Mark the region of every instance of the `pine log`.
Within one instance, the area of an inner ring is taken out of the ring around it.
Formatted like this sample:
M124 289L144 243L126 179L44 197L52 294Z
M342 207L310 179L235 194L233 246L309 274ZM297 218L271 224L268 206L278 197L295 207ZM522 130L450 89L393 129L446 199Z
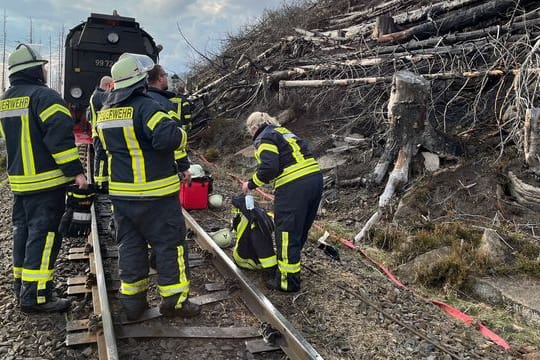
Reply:
M527 109L525 116L524 133L524 150L525 160L530 169L536 174L540 174L540 156L539 152L540 138L540 108Z
M481 0L456 0L452 1L444 1L431 5L427 5L412 11L407 11L393 16L395 23L400 25L433 17L439 14L443 14L478 2ZM369 17L365 16L358 16L356 17L352 16L345 21L337 24L343 26L361 17L361 23L338 29L343 32L344 32L346 37L349 38L359 35L367 35L376 24L373 22L365 23L366 19L374 18L385 13L390 13L387 11L382 12L372 12ZM332 26L327 29L332 30L333 31L322 32L330 36L339 26Z
M390 130L387 139L384 153L376 166L370 180L377 184L381 183L387 172L391 162L396 158L393 169L389 176L385 189L379 199L378 210L368 221L361 231L355 237L355 242L362 241L375 223L388 211L388 207L396 191L404 184L408 182L410 165L412 159L417 151L417 145L421 140L426 120L429 83L422 77L408 71L400 71L395 74L392 81L392 87L388 107Z
M510 193L512 194L519 204L521 204L531 209L536 210L540 210L540 188L531 185L526 183L521 180L515 175L511 171L507 174L510 181L509 186Z
M464 28L468 26L472 26L482 21L493 18L498 18L506 10L510 7L515 5L515 0L495 0L471 8L463 11L456 15L450 15L438 20L427 22L399 32L384 35L379 37L378 41L382 43L394 41L402 41L414 36L420 39L435 35L447 33L452 30Z
M392 77L386 76L381 77L372 77L330 80L284 80L279 83L280 89L298 87L324 87L347 86L363 84L372 84L392 81ZM460 73L448 72L444 73L424 74L419 74L428 80L446 80L458 78L478 78L486 76L493 77L500 77L506 75L517 75L521 73L521 69L512 69L508 70L496 69L497 70L479 71L471 71ZM528 74L540 75L540 68L528 68L524 71Z
M358 19L365 21L366 19L375 17L382 14L387 13L392 10L400 6L404 6L404 2L400 0L391 0L391 1L360 11L349 13L339 19L330 18L330 23L336 24L341 27L344 23L348 23Z

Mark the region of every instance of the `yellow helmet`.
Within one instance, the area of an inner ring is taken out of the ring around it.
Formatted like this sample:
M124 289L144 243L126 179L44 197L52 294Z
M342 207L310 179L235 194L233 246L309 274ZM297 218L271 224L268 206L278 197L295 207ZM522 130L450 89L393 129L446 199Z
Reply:
M16 48L8 57L8 69L10 75L25 69L45 64L49 61L42 58L37 49L30 45L25 44L21 43Z
M111 67L111 73L116 89L126 88L146 78L147 74L155 65L152 59L145 55L125 53L120 56L118 61Z

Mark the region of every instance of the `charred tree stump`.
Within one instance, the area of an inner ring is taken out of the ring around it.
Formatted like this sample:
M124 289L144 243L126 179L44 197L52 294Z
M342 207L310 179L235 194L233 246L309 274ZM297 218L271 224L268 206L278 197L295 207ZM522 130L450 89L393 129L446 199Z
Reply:
M410 165L412 159L418 150L417 146L421 141L424 131L424 125L426 121L426 107L429 83L422 77L407 71L400 71L393 76L392 88L388 106L388 114L390 122L390 129L384 153L374 171L372 179L375 183L380 184L385 176L391 162L397 157L394 164L394 168L390 174L385 188L379 199L378 210L367 222L361 232L356 235L354 241L358 242L363 240L372 226L380 219L387 210L389 204L397 190L404 184L408 182Z
M526 111L524 129L524 148L525 160L531 171L540 176L540 156L539 152L540 138L540 108L531 108Z

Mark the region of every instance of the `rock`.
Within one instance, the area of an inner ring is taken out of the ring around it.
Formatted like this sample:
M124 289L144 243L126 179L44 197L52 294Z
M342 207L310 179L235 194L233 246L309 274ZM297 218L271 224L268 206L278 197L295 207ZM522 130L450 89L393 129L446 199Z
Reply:
M421 153L424 158L424 165L427 171L430 172L434 172L440 168L440 160L438 155L428 152L423 152Z
M490 229L486 229L483 235L479 246L476 253L480 256L488 258L492 264L502 264L505 260L505 253L506 247L501 240L501 238L495 230Z
M345 164L347 160L344 157L337 154L328 154L322 156L318 159L319 165L322 171L332 169L338 166L343 165Z
M540 324L540 299L538 295L540 292L540 281L534 278L525 276L509 276L511 277L489 278L476 278L470 287L474 295L486 302L493 304L504 304L506 308L520 315L531 323Z
M436 264L443 258L448 257L451 253L451 247L446 246L428 252L421 255L417 257L411 261L398 267L397 271L401 279L407 282L411 283L415 281L419 272L426 272Z

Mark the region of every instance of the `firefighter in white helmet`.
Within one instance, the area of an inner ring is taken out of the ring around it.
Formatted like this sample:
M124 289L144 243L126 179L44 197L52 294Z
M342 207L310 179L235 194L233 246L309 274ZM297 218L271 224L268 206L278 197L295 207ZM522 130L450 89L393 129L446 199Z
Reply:
M25 312L44 312L63 311L69 308L69 300L53 296L53 283L54 267L61 245L61 236L58 230L65 206L66 185L74 181L81 188L87 188L87 183L74 141L73 130L74 122L65 102L58 93L45 85L47 76L44 66L47 62L40 55L36 49L29 45L21 44L9 55L8 64L10 86L0 100L0 134L5 139L7 151L7 170L10 184L14 197L12 217L13 229L13 268L15 296L20 299L21 310Z
M109 196L113 204L119 247L120 287L120 299L129 320L137 319L148 306L146 294L150 284L147 246L151 245L156 256L158 276L158 291L162 298L160 310L163 315L188 317L200 314L200 306L188 301L189 285L188 249L185 243L186 232L178 196L179 178L174 166L174 151L185 148L187 135L159 104L146 95L147 83L147 73L155 65L148 56L125 53L113 66L111 72L115 86L97 117L96 129L109 158Z

